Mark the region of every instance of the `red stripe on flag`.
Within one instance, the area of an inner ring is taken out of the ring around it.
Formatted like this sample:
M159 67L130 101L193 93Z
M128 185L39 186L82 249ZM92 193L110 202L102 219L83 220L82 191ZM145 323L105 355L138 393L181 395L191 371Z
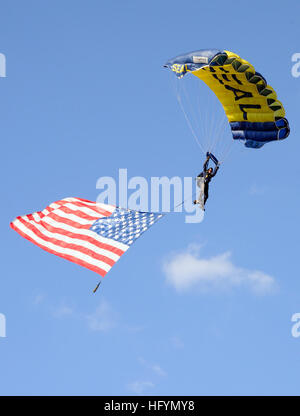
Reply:
M63 205L68 203L73 204L79 207L83 207L91 209L96 213L100 213L100 215L106 216L106 217L111 215L113 213L110 211L106 210L99 205L99 204L91 202L92 201L83 200L78 198L78 201L69 201L63 200L55 202L58 204L62 204Z
M84 241L89 242L100 248L110 251L118 255L119 256L121 256L125 251L120 249L120 248L114 246L107 243L101 242L95 238L94 238L91 236L86 235L77 233L70 231L68 231L62 228L56 227L47 223L43 220L42 224L40 223L47 231L64 235L68 236L68 237L80 239ZM99 235L98 234L92 231L90 232L95 234L95 237ZM17 217L19 221L23 218L21 217Z
M84 261L79 259L76 257L60 253L53 250L40 244L25 233L15 226L13 222L11 223L10 224L11 228L15 230L17 232L23 237L41 248L46 251L50 253L58 256L62 258L66 259L79 265L87 268L99 274L103 277L106 275L107 271L104 270L96 266Z
M92 222L96 221L97 217L93 216L91 216L80 210L79 209L75 210L68 207L64 205L62 205L59 209L64 212L68 214L72 214L77 216L85 220L92 221ZM98 218L102 218L104 216L97 212L98 216ZM87 208L86 206L85 208ZM89 209L91 209L90 207Z
M64 217L60 216L59 213L51 212L47 217L51 218L58 222L60 222L78 229L89 229L91 226L93 222L91 220L90 224L86 224L84 225Z
M91 249L78 245L75 243L70 243L59 240L53 237L49 237L45 236L42 232L35 227L33 223L29 223L19 217L19 220L23 225L34 233L38 237L44 241L51 243L59 247L64 248L71 249L75 251L81 252L81 253L89 256L95 259L103 262L109 265L109 266L113 266L117 260L116 261L110 258L100 254L96 252Z

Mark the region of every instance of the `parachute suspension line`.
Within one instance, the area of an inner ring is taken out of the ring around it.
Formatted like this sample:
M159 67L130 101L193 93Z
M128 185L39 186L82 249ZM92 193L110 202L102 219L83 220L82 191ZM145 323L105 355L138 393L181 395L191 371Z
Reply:
M208 136L209 138L209 148L208 146L209 152L214 152L217 139L217 138L215 134L216 126L215 120L215 116L214 115L210 117L209 130Z
M208 106L209 108L211 103L207 102L205 108L204 105L201 101L203 95L203 91L201 90L202 84L197 82L195 85L197 89L196 97L197 96L195 109L197 113L196 118L198 122L199 119L199 130L201 134L203 145L205 149L205 153L208 151L211 145L212 138L211 131L213 127L213 123L214 119L210 114L208 110Z
M214 135L216 128L216 119L215 114L214 112L210 112L210 114L207 107L206 112L207 119L206 123L208 128L208 132L207 135L209 140L208 147L208 151L211 152L214 150ZM211 107L211 102L210 105Z
M197 137L199 140L203 149L206 150L205 141L203 144L203 124L201 118L202 113L200 110L200 104L198 109L197 102L196 105L192 101L190 92L186 89L189 83L183 82L178 82L177 85L181 87L181 92L180 97L185 97L184 102L182 99L182 105L187 104L188 108L186 110L186 114L190 116L190 123L193 127L196 132ZM193 80L193 78L189 78L189 82ZM197 95L197 96L199 100L199 95ZM199 89L198 82L197 84Z
M178 102L182 112L183 112L184 116L189 127L192 131L193 137L195 134L191 128L191 123L188 122L187 117L183 108L183 105L181 101L180 93L182 93L179 90L179 81L177 78L169 77L171 78L167 78L170 80L171 88Z
M224 129L226 117L224 114L223 117L216 126L216 127L213 133L214 139L212 140L210 152L214 152L218 143L222 142L224 140L220 140L220 138L221 134ZM220 153L222 153L221 151Z
M197 89L195 106L192 106L193 109L195 109L196 116L195 117L197 121L199 130L199 136L201 137L201 141L205 150L205 152L207 151L209 142L209 138L207 134L207 123L204 122L204 116L207 116L207 113L202 110L202 104L201 100L202 94L200 86L200 83L196 82L196 84L194 81L193 86L194 88L194 85ZM191 96L190 94L189 97Z
M224 162L228 157L231 153L233 146L234 141L232 138L230 142L224 150L222 154L223 154L222 159L220 163L224 163Z
M197 191L194 191L192 194L180 203L174 207L174 210L185 203L185 202L191 198L192 198L196 195Z
M180 93L179 93L178 89L179 84L179 80L175 80L176 84L175 92L176 98L178 102L183 113L187 123L196 142L202 152L205 154L206 152L200 142L194 129L189 117L188 116L183 104ZM185 92L186 97L188 97L187 93Z
M198 146L204 155L208 152L216 154L219 160L223 162L230 152L231 149L232 141L222 140L222 137L225 136L226 124L227 118L225 113L220 117L213 111L209 111L212 106L213 97L210 101L210 95L203 103L203 92L201 88L202 83L194 83L192 88L196 87L195 102L192 103L190 94L187 87L192 85L175 78L169 78L171 82L171 86L191 132Z
M230 144L227 147L227 149L225 153L224 151L224 155L221 162L222 163L228 158L231 153L233 146L234 140L232 139Z
M193 128L188 116L187 115L182 103L181 97L178 95L177 94L177 98L184 115L187 122L192 133L192 134L196 141L199 147L204 154L206 153L204 149L199 141L197 136Z
M195 103L191 103L191 96L187 88L188 83L183 82L174 78L173 90L175 90L175 94L188 125L199 147L205 155L208 150L212 152L219 137L219 135L216 136L216 129L221 130L222 124L213 111L208 111L211 106L209 98L207 103L205 104L201 102L201 98L203 95L201 88L202 83L193 83L193 88L196 87L197 91L195 95L197 98Z
M198 82L193 85L196 86L197 91L196 96L197 98L195 104L190 107L196 112L195 118L198 125L199 135L201 138L202 147L203 147L206 153L209 149L211 145L212 137L213 137L211 133L213 129L215 118L213 113L208 111L210 104L209 99L204 106L204 102L201 102L203 94L202 87L201 83ZM188 99L190 96L188 94Z
M200 102L203 95L202 87L202 83L197 82L195 85L197 89L197 93L196 108L198 112L197 120L201 121L200 125L200 129L203 136L203 141L202 141L206 151L213 153L218 150L218 156L220 147L219 144L223 142L220 138L221 134L224 129L226 118L225 113L221 119L221 121L214 111L209 111L212 107L213 95L209 95L206 101L206 104Z
M226 136L226 140L222 140L222 144L223 144L220 156L221 160L220 163L224 163L224 162L228 157L231 154L234 143L235 142L232 136L232 132L230 132L230 138L228 141ZM226 114L224 114L223 119L223 131L227 129L225 128L228 127Z
M197 85L198 92L197 93L198 101L199 117L202 121L201 125L205 142L205 150L211 152L213 151L214 147L214 142L216 138L215 135L216 129L219 123L219 122L214 111L211 111L212 106L212 102L213 96L211 95L208 96L205 103L200 103L203 96L203 87L202 83L198 83L194 84Z

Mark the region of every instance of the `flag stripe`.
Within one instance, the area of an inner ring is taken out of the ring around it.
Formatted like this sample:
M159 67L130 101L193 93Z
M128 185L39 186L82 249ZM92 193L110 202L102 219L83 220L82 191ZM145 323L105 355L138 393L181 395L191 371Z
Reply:
M161 215L150 213L146 213L124 209L109 205L93 202L78 198L67 198L53 203L41 211L18 217L11 223L11 227L23 237L45 250L96 272L102 276L106 274L133 242L137 238L153 224Z
M78 198L66 198L66 199L52 203L42 211L16 218L10 226L23 237L49 252L88 268L104 276L127 249L127 245L120 242L105 238L90 230L91 225L98 219L108 217L115 210L114 206L96 203Z
M21 223L39 237L46 241L55 243L59 246L68 248L75 249L89 255L89 253L96 253L91 256L99 259L106 262L111 265L119 259L120 255L117 255L109 250L105 250L89 242L82 239L75 238L74 236L67 236L65 233L63 234L53 232L49 232L46 228L36 223L29 223L21 217L19 219L20 223Z
M62 212L68 216L69 217L73 219L75 215L77 219L81 221L82 219L82 224L86 223L91 224L98 218L104 216L98 213L93 216L89 215L85 212L84 213L84 208L80 208L73 205L67 205L67 204L62 206L58 209L51 212L53 213L57 211Z
M69 197L71 198L66 198L62 200L64 204L68 202L71 202L78 206L87 207L89 207L99 213L105 216L109 216L114 211L116 207L115 206L101 203L93 202L85 200L79 198L75 198Z
M31 241L33 241L41 247L47 249L49 249L55 252L55 254L59 254L62 256L72 256L70 257L76 256L80 260L90 264L96 266L100 264L101 269L108 271L111 267L111 265L95 259L91 256L85 254L77 250L74 250L67 247L62 247L51 241L47 241L43 238L39 237L33 230L25 226L17 219L14 223L18 230L22 231L22 233L27 235Z
M84 229L88 230L90 227L92 223L92 221L86 222L88 221L83 221L82 222L76 221L76 216L71 217L59 209L57 209L53 211L46 217L48 218L52 218L56 221L70 226L74 228L80 229ZM84 222L86 223L84 224L83 224L83 222Z
M102 210L95 210L90 207L79 206L76 204L72 203L63 204L65 205L63 206L66 207L72 210L87 216L89 219L93 220L102 216L106 217L107 215L105 214L107 213ZM108 214L111 215L111 213Z
M54 218L46 217L43 221L44 226L51 231L52 230L62 230L61 232L69 235L73 235L77 238L81 238L91 242L99 246L114 252L121 255L127 250L128 246L120 242L116 241L112 244L110 239L103 237L92 231L88 229L84 229L76 228L62 222L56 221Z
M99 274L103 277L104 277L111 267L107 268L107 270L104 270L97 266L84 261L78 258L79 257L60 253L55 250L51 249L48 247L38 243L35 239L33 239L25 232L24 232L14 224L16 223L14 222L11 223L11 228L18 232L21 236L38 246L48 252L68 260L75 263L79 265L87 268Z
M68 209L63 206L53 211L49 214L50 217L54 217L56 215L63 219L67 220L69 222L73 222L73 225L77 227L85 227L89 228L93 223L96 219L90 220L89 220L82 218L75 213Z

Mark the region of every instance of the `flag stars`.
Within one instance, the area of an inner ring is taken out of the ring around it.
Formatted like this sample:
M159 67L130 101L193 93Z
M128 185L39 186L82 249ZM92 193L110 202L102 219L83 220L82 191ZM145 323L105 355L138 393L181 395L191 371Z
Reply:
M96 220L90 229L107 238L110 238L128 245L130 245L144 232L160 218L162 217L162 214L142 212L121 208L116 208L110 217L106 217Z

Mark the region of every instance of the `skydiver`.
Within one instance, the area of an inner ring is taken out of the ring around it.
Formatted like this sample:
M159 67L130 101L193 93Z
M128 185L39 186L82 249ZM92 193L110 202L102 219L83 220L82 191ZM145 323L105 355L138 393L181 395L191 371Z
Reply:
M203 170L197 177L197 185L200 187L200 192L197 200L194 201L194 204L199 204L203 210L204 212L205 210L204 206L209 196L209 184L211 180L217 173L220 166L220 164L216 158L211 153L207 152L206 157L207 155L205 162L203 166ZM212 167L208 168L208 164L210 159L215 163L215 168L213 169ZM202 183L203 185L203 189L201 189L201 188ZM203 201L202 203L202 199L203 197Z

